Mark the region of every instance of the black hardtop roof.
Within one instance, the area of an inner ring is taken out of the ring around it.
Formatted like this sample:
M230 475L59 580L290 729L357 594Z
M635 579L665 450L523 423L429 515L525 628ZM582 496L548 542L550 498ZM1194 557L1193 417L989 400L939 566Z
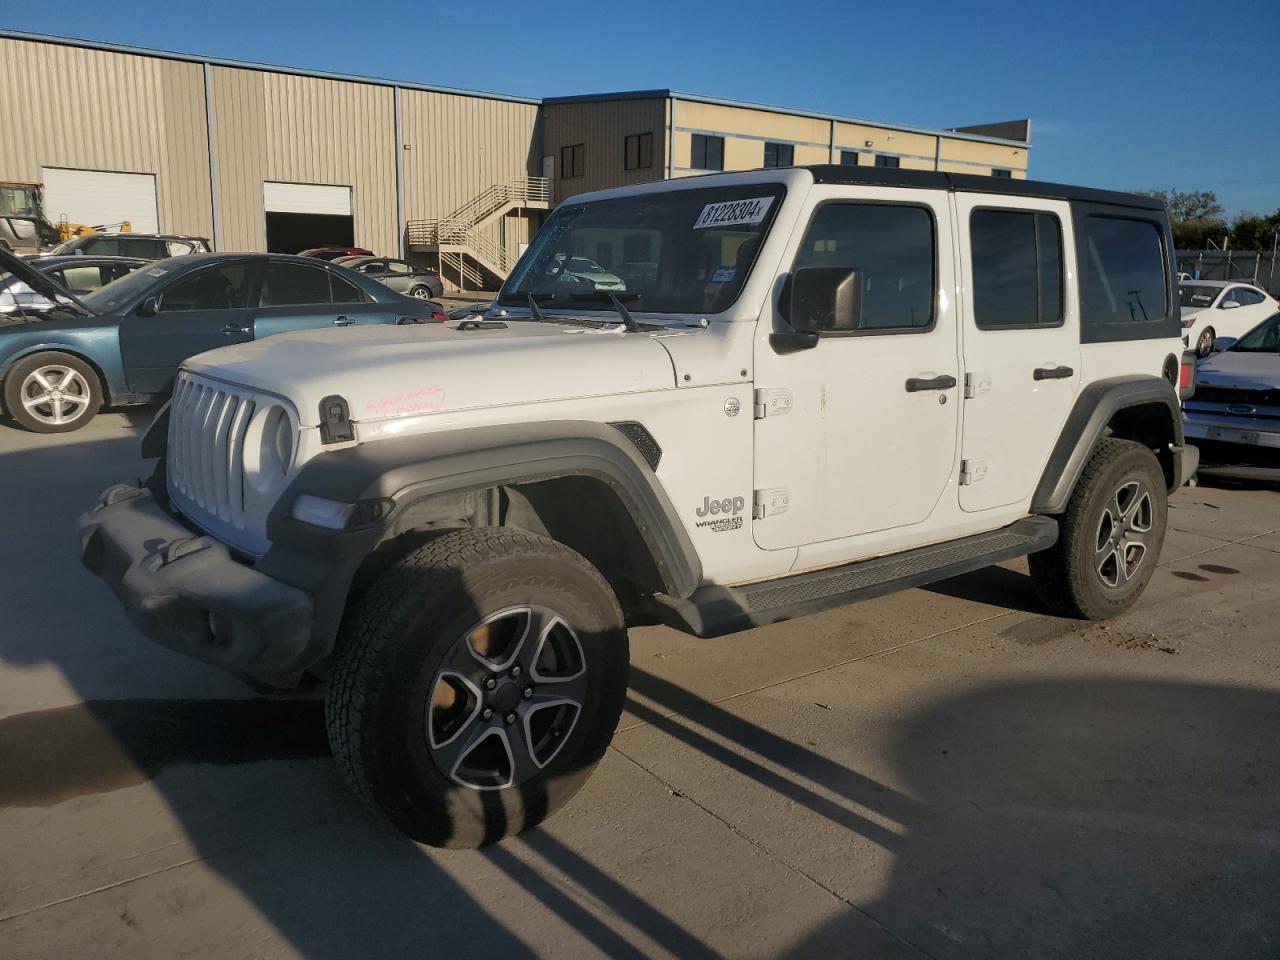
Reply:
M1041 198L1125 206L1147 210L1164 211L1164 202L1158 198L1140 194L1037 181L979 175L865 166L813 165L807 167L817 183L894 186Z

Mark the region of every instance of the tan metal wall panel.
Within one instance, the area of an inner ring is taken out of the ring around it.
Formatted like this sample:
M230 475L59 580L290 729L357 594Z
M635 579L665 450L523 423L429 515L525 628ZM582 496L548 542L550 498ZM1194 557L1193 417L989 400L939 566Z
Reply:
M666 170L666 98L550 104L544 106L544 147L546 154L555 158L557 200L583 192L662 179ZM653 133L653 164L649 168L630 170L624 169L626 136L649 132ZM561 146L584 144L584 176L566 179L561 179L560 158Z
M951 161L960 166L968 166L968 172L979 173L989 173L992 167L1026 171L1028 152L1027 147L1020 147L947 138L943 137L941 141L941 161Z
M211 236L211 226L202 67L198 64L55 44L0 38L0 143L0 179L39 182L43 166L156 175L161 230Z
M789 142L816 144L820 145L829 143L830 131L829 121L820 119L761 110L682 100L676 102L676 123L679 128L728 134L737 134Z
M213 67L215 138L224 249L265 249L264 181L351 186L355 243L385 255L398 253L395 181L394 104L392 87L224 67Z
M530 175L541 176L541 159L538 153L538 105L416 90L401 90L401 116L403 143L410 148L402 151L406 220L442 218L494 185ZM531 221L525 216L509 216L481 231L493 242L504 242L509 254L516 255L520 243L529 241Z

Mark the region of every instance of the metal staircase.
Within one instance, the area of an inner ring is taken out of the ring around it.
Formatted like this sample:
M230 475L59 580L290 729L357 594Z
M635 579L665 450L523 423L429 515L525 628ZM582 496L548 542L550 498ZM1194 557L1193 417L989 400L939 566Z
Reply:
M407 224L407 240L410 251L435 253L439 256L442 275L456 277L460 287L482 288L495 279L502 282L515 262L500 241L495 240L488 229L499 218L516 209L550 209L552 198L552 180L540 177L521 177L508 182L495 184L444 217L433 220L410 220Z

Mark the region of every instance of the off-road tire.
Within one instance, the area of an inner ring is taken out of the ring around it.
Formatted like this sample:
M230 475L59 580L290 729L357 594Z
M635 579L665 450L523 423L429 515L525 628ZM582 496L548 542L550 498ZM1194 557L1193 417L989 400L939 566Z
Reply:
M1054 547L1030 555L1028 559L1032 581L1041 600L1057 614L1091 620L1108 619L1126 610L1138 599L1155 571L1164 537L1168 512L1165 474L1151 450L1136 442L1107 438L1100 441L1080 477L1064 514L1060 515L1060 536ZM1138 481L1150 496L1151 516L1145 553L1132 578L1116 586L1109 586L1095 567L1095 553L1104 510L1117 490L1131 481Z
M98 376L91 366L75 356L55 351L45 351L24 358L13 365L4 377L3 402L5 411L13 420L26 429L36 433L47 434L72 432L83 427L93 419L102 404L102 386ZM54 368L73 371L79 376L76 381L77 399L75 404L59 403L59 407L69 414L65 423L53 423L36 416L23 405L24 386L33 372L43 368Z
M595 568L576 552L548 538L517 530L488 528L451 531L429 540L381 574L345 615L326 698L327 728L335 760L348 783L365 802L411 838L435 846L470 848L492 843L536 825L565 804L585 782L609 744L622 709L627 686L628 648L623 616L611 588ZM435 759L426 729L433 690L447 659L476 625L494 612L523 604L536 604L556 612L576 632L587 677L581 710L558 751L531 780L485 791L458 785Z

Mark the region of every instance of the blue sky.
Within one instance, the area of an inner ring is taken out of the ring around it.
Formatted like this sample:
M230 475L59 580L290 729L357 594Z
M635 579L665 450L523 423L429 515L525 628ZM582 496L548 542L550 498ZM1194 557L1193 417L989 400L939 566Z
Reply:
M970 3L909 0L876 3L806 0L782 4L743 0L730 4L558 0L550 4L388 0L366 4L320 0L228 0L200 5L177 2L51 3L46 0L0 0L0 26L273 63L535 96L661 87L937 128L1029 116L1033 119L1032 177L1106 187L1214 189L1230 213L1246 210L1268 213L1280 207L1280 110L1274 94L1280 55L1280 1L1197 0Z

